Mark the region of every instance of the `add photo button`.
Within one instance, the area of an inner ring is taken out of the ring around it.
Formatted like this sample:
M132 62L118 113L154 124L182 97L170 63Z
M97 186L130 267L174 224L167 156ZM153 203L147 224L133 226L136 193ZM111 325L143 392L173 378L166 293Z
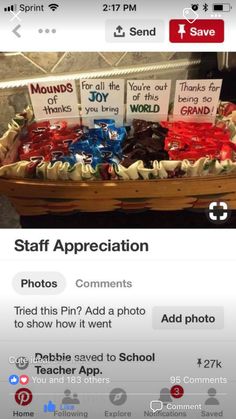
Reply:
M159 330L162 329L177 329L188 330L197 329L201 330L206 329L212 329L219 330L224 328L224 307L157 307L153 307L152 314L152 323L153 329Z
M120 20L108 20L106 23L106 42L123 42L127 43L134 42L140 43L145 42L152 42L159 43L164 42L164 21L158 20L126 20L124 21Z

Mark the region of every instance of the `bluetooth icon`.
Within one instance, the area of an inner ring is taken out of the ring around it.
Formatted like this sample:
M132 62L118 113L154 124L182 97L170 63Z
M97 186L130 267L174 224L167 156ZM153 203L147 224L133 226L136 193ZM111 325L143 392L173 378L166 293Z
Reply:
M209 10L209 7L207 3L206 2L203 6L203 11L206 12Z

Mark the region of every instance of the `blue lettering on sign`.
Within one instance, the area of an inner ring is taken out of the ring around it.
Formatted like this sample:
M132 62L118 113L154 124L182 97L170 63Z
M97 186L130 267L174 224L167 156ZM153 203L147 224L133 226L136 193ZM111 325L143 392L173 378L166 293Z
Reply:
M101 103L102 102L106 102L107 100L107 96L108 98L109 93L102 93L95 91L90 91L90 95L92 96L88 97L89 101L93 102L97 102Z

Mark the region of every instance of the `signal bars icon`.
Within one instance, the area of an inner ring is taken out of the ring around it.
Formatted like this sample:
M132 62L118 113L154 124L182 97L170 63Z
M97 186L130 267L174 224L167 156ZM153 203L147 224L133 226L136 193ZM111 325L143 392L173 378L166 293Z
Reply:
M17 5L15 4L4 8L4 12L13 12L17 11Z

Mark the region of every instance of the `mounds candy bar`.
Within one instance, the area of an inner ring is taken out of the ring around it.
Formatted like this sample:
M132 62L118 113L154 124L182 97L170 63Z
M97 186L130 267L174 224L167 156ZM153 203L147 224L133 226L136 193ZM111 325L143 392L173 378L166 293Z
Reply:
M18 152L20 160L39 161L56 161L64 157L68 157L71 153L69 147L75 142L79 141L85 133L79 124L68 126L67 121L60 121L52 124L48 121L44 121L42 122L35 122L22 131L21 142Z
M69 136L74 133L77 134L81 132L83 133L83 131L80 124L76 124L72 125L69 126L67 122L65 121L58 121L51 125L50 124L50 129L54 134L54 136L59 135L67 135Z
M49 126L52 131L59 132L63 133L64 132L68 129L68 125L66 121L58 121L53 124Z
M56 124L51 125L49 121L44 121L42 122L35 122L28 127L24 132L21 138L23 142L24 141L40 142L44 140L58 141L62 141L70 139L75 140L81 138L83 134L83 131L80 125L78 124L69 127L66 121L61 121L54 123Z
M36 132L48 130L50 129L50 122L48 121L43 121L39 122L35 122L31 123L28 127L28 135L31 136L32 132Z
M77 140L83 137L84 132L81 126L78 124L69 127L66 121L59 121L50 127L51 130L53 134L53 140L56 141L65 141L69 139L72 140Z
M52 133L50 133L50 122L48 121L45 121L41 122L35 122L30 125L27 129L27 131L26 138L28 142L33 141L39 141L45 139L49 139L52 137Z
M58 160L60 157L65 156L70 154L68 147L62 143L63 144L56 144L52 142L47 142L49 143L44 142L41 146L37 147L36 148L35 143L31 148L31 144L27 144L27 148L26 149L24 145L19 152L19 156L21 160L28 160L35 161L33 160L47 161Z
M49 143L44 142L40 148L39 144L36 148L35 144L33 147L31 143L24 144L26 145L21 145L18 152L19 152L19 156L20 160L44 160L45 156L47 156L50 152L53 146Z
M43 140L40 142L35 143L33 142L27 142L21 143L20 147L19 148L19 152L20 156L21 154L23 155L35 150L35 151L40 149L44 150L45 147L47 149L45 150L50 150L52 147L52 142L47 140Z
M50 149L50 153L51 155L53 160L55 159L59 159L59 157L66 156L66 155L70 155L70 152L67 146L63 144L62 145L54 144L53 145L51 151Z

